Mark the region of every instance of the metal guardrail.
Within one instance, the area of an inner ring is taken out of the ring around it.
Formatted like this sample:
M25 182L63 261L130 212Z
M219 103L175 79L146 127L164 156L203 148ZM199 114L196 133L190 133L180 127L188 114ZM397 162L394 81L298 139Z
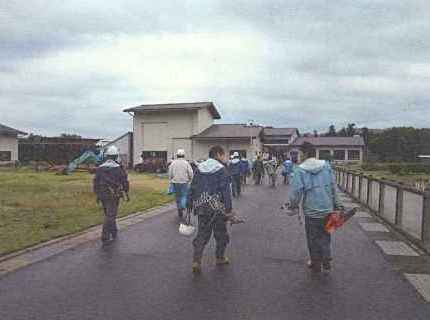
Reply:
M423 191L410 186L395 182L377 178L348 170L340 167L335 167L336 181L339 187L390 225L424 250L430 253L430 190Z

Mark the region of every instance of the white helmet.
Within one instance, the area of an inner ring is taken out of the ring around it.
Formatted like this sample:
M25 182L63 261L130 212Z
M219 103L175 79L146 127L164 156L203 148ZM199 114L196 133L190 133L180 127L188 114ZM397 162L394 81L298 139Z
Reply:
M112 145L113 146L110 146L106 149L105 154L107 156L119 156L119 150L116 146Z
M176 154L178 155L176 156L184 157L185 155L185 150L183 149L178 149Z
M235 158L239 157L239 153L238 152L234 152L233 155L234 159Z

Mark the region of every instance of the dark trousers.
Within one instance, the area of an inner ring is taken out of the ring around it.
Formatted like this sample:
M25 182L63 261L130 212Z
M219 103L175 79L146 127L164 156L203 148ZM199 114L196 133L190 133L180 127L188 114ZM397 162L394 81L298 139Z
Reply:
M276 188L276 183L277 175L275 174L271 174L273 175L268 175L269 179L269 182L270 186L274 188L275 186Z
M102 240L105 241L116 238L118 230L116 222L118 211L119 203L119 199L106 199L102 200L102 203L104 211L104 220L102 232Z
M247 175L245 174L243 175L241 175L241 183L242 185L246 185L247 181Z
M313 218L305 217L305 227L310 258L313 263L327 262L331 260L331 235L325 231L326 218Z
M231 175L232 181L232 191L233 197L235 197L240 196L241 192L241 176L239 175L233 175L232 177Z
M203 252L213 233L216 243L216 258L223 258L225 253L226 248L230 240L227 229L227 223L224 215L217 216L213 220L213 216L209 214L198 215L198 231L196 236L194 240L193 239L194 253L193 258L195 262L200 262L203 255Z
M262 178L262 174L260 173L255 173L255 183L258 185L262 184L261 183Z

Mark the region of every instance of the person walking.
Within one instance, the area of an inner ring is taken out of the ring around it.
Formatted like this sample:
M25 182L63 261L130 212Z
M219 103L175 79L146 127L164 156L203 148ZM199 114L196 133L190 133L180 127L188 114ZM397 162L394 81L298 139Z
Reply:
M234 152L233 154L233 158L230 162L229 166L229 170L231 177L232 187L232 191L233 197L239 197L241 194L241 163L240 156L238 152Z
M282 174L284 178L284 183L285 185L289 184L290 177L293 171L293 162L289 159L291 158L286 158L282 165L283 166L282 170Z
M198 218L198 231L193 243L194 248L192 270L195 273L201 273L201 263L204 250L213 233L216 243L216 265L219 266L229 264L229 260L225 255L225 251L229 241L229 237L226 224L229 220L233 222L231 193L230 186L230 178L225 164L225 153L222 147L215 146L210 149L209 155L209 159L204 162L199 164L195 177L192 182L188 199L188 212L194 211Z
M244 157L240 160L240 173L242 187L243 186L247 184L247 177L249 173L250 168L248 160Z
M187 195L189 187L194 175L193 170L190 164L185 159L185 151L182 149L178 149L176 154L177 158L171 162L168 171L169 179L175 193L178 213L178 216L181 220L183 217L183 212L186 208Z
M301 203L302 205L305 218L305 228L310 259L308 265L313 272L320 273L322 268L325 272L331 271L331 236L325 229L325 225L329 214L335 210L343 210L336 193L336 185L333 171L330 165L325 161L312 158L310 153L304 155L306 160L300 165L295 168L291 184L291 190L289 194L289 201L288 206L293 210L298 210Z
M104 223L103 223L101 239L103 243L106 243L117 238L118 229L116 222L120 200L122 198L129 200L128 194L129 190L129 183L126 171L120 165L117 161L119 157L119 152L118 148L114 146L110 146L104 154L105 160L96 170L95 177L93 183L93 189L97 197L97 202L102 205L104 213Z
M277 169L277 161L270 156L269 155L268 160L264 161L264 167L269 179L269 185L273 188L277 187L276 186L276 181L277 175L276 177Z
M263 162L261 158L261 155L258 155L253 165L254 176L255 178L255 183L256 185L260 185L263 177L264 175L264 167Z

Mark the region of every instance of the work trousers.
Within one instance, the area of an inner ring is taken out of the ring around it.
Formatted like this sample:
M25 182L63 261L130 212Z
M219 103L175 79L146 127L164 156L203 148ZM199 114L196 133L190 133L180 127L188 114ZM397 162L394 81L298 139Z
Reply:
M331 260L331 236L325 229L326 218L312 218L305 216L305 227L310 258L313 263L327 262Z
M188 187L188 183L174 183L174 189L176 198L176 202L178 210L182 210L186 208L187 203Z
M213 232L216 243L216 258L223 258L225 253L226 248L230 240L227 229L227 222L224 215L218 215L213 220L213 215L208 214L198 215L198 231L196 236L193 241L194 251L193 259L197 262L201 261L205 247L209 241Z
M258 172L256 173L255 174L255 184L260 185L261 183L262 178L262 174Z
M237 197L240 196L241 192L241 176L239 175L233 175L231 176L232 182L232 191L233 197Z
M102 231L102 240L105 241L116 238L118 230L116 220L118 212L119 204L119 199L115 198L111 198L109 199L102 199L102 203L104 211L104 221Z

